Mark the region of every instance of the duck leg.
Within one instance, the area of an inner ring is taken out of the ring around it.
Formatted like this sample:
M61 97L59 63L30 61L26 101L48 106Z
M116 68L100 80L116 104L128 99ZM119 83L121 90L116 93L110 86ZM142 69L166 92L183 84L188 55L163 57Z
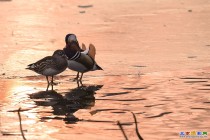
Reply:
M82 87L83 86L82 82L83 72L80 77L80 78L77 79L77 83L78 87ZM78 73L79 73L79 72L78 71Z
M48 91L49 86L50 84L48 78L48 76L46 76L47 83L48 83L46 91Z
M83 73L82 73L79 79L80 83L82 81Z
M77 83L78 89L80 87L80 83L78 79L77 81Z
M78 71L77 76L72 80L74 81L78 80L79 76L79 72Z
M53 84L53 77L52 75L51 84Z
M53 82L54 77L52 75L51 83L50 83L53 87L53 85L57 85L58 83Z
M46 79L49 86L50 83L48 79L48 76L46 76Z
M79 79L78 78L77 83L78 88L83 87L83 84L81 80Z

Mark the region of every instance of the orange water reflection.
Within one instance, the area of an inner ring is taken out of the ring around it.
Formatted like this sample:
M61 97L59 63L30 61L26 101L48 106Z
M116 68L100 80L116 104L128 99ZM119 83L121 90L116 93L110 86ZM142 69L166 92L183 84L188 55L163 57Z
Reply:
M19 135L19 124L16 110L21 106L21 112L26 138L31 139L57 139L61 140L72 139L100 139L104 140L111 139L124 139L116 121L121 122L129 139L137 139L130 110L136 114L140 132L143 138L150 140L179 139L179 131L205 131L210 132L209 123L209 109L210 100L209 96L210 82L209 68L204 69L203 67L209 66L210 59L209 54L209 31L210 19L209 2L192 0L174 1L138 1L134 0L114 1L101 0L85 1L54 1L14 0L7 3L0 3L1 47L0 67L1 71L0 90L0 105L1 133L11 135L1 135L0 139L22 139ZM96 60L103 68L104 72L90 72L84 76L84 84L93 85L105 85L88 98L83 96L86 100L81 100L75 97L83 95L84 91L77 92L77 84L69 80L75 73L68 70L55 78L59 83L51 93L46 92L46 83L45 78L25 69L26 65L51 54L56 49L61 48L65 45L64 36L69 32L77 34L80 43L94 43L97 49ZM92 8L82 9L79 5L92 4Z
M46 82L44 77L36 77L40 80L34 82L35 77L30 77L18 80L13 80L9 83L7 97L2 104L1 109L1 132L12 134L12 137L18 137L19 124L16 110L21 107L23 111L21 113L23 122L23 128L26 130L25 135L29 138L33 136L38 138L57 139L65 139L70 136L74 138L97 139L100 135L102 140L112 136L115 139L122 139L122 134L117 125L117 121L121 122L125 130L128 137L135 139L136 137L131 111L135 113L137 117L140 132L143 138L148 139L154 139L156 135L161 138L171 139L176 139L180 131L187 131L196 130L209 131L209 127L203 120L207 119L209 115L208 109L209 99L207 95L209 84L209 75L201 72L199 73L192 71L187 73L179 71L175 73L171 72L157 73L142 75L139 78L137 75L119 76L93 77L86 76L83 87L77 87L77 83L68 80L74 76L57 76L57 80L61 83L53 88L55 89L46 91ZM92 82L99 85L85 85ZM159 131L149 131L155 130L157 127ZM195 126L194 124L200 124Z

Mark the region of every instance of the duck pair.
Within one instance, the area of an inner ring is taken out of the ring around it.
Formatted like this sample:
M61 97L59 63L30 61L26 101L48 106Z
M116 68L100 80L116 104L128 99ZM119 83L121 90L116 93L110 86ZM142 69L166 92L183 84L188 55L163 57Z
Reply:
M88 49L86 49L86 47L83 43L81 49L75 35L73 34L67 34L65 38L66 45L64 49L62 50L56 50L53 54L52 56L48 56L34 63L28 65L27 69L34 71L39 74L46 76L47 81L48 85L51 84L52 86L53 82L53 77L58 74L64 71L67 67L72 70L77 72L77 75L75 79L76 80L81 82L82 80L83 74L89 71L99 70L103 69L99 66L98 66L95 60L96 49L95 49L94 45L90 44ZM51 82L49 82L48 76L52 77ZM81 77L80 75L81 72Z

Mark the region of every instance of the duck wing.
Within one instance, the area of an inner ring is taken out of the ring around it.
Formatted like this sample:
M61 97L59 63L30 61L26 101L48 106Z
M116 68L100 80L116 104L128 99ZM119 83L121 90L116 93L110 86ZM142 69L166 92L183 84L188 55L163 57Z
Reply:
M85 51L82 52L80 52L89 56L93 59L95 60L95 56L96 52L95 46L92 44L90 44L88 49L86 49L86 47L83 43L82 45L82 49Z
M93 68L95 62L90 56L83 53L81 53L80 57L77 59L75 61L83 65L89 70Z
M86 47L84 43L82 43L82 50L85 51L86 49Z
M25 69L28 69L34 71L38 73L42 73L43 70L48 68L51 67L56 67L56 64L52 56L48 56L34 63L27 65L29 66Z
M91 58L95 60L96 50L94 45L92 44L89 45L89 50L88 54Z

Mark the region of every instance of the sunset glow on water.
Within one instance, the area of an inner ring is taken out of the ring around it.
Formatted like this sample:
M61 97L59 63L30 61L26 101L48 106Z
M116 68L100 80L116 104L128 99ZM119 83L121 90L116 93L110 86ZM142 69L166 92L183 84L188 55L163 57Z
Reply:
M22 130L27 140L41 139L53 140L80 139L103 140L112 139L121 140L126 139L119 126L120 123L128 139L134 140L138 139L135 128L136 123L131 112L135 114L140 135L146 140L190 139L208 139L210 131L209 122L209 109L210 97L208 96L210 88L210 55L210 29L210 2L202 0L198 1L194 0L189 1L185 0L163 0L153 1L133 0L113 1L109 0L73 1L62 0L58 1L10 0L12 1L0 1L0 32L1 36L0 75L0 140L22 140L18 111L20 107ZM35 62L46 56L51 56L55 50L65 48L65 35L69 33L76 33L80 46L83 42L87 47L91 42L96 48L96 61L102 67L104 71L93 71L85 73L83 77L83 86L73 80L77 73L67 69L53 78L56 85L47 87L46 77L26 69L27 65Z

